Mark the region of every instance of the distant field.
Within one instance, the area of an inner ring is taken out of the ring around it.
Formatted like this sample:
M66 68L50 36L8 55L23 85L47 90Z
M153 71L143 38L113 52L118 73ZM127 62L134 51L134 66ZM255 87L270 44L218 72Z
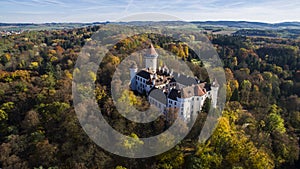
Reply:
M274 24L262 23L258 22L228 21L218 21L196 22L189 22L191 23L176 21L152 22L137 22L129 22L136 25L153 25L158 24L161 26L168 26L169 28L173 28L167 25L170 23L180 25L180 29L189 30L197 30L202 31L209 34L222 35L230 35L232 34L244 36L266 37L283 38L287 38L298 39L300 36L300 22L287 22ZM89 26L106 24L110 22L95 22L93 23L46 23L42 24L24 23L16 23L12 24L8 23L0 23L0 31L4 32L15 31L15 32L32 30L48 30L71 29L85 27ZM115 23L118 24L123 24L121 23Z

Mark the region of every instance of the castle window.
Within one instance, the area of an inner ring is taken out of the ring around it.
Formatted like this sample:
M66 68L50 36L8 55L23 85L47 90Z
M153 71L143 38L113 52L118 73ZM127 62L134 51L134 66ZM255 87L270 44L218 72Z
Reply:
M199 98L197 98L197 101L199 101Z
M176 102L173 103L176 105Z

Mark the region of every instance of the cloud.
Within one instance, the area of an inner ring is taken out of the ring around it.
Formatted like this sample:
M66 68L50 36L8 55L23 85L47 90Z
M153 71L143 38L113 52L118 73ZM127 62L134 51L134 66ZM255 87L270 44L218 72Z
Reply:
M38 0L32 0L32 2L37 3L43 5L63 5L64 7L65 3L63 1L53 0L42 0L44 1Z
M0 3L8 4L12 6L17 6L21 5L26 7L27 6L32 6L36 7L43 6L63 6L67 5L62 1L56 0L18 0L20 1L14 0L8 0L4 2L2 2Z
M129 8L133 3L134 0L129 0L128 4L125 9L125 13L127 13Z
M165 13L176 16L185 20L246 20L270 22L291 21L300 21L299 11L300 1L290 0L254 0L250 1L240 0L188 0L174 0L172 1L162 0L81 0L9 0L5 1L0 1L0 13L3 17L0 21L21 22L26 19L35 22L42 19L39 15L43 15L44 22L48 22L48 20L54 20L62 22L77 21L75 22L90 21L98 21L115 20L121 17L137 13L150 12Z
M13 12L7 12L13 14L28 15L51 15L54 13L50 11L15 11ZM65 14L65 12L61 11L57 12L56 11L56 15L61 14Z

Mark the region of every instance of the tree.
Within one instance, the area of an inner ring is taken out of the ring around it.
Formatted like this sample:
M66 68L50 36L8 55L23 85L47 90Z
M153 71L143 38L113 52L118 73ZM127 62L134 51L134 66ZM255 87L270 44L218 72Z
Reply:
M205 100L201 111L207 113L209 112L211 105L211 99L207 98Z
M122 166L118 166L114 169L127 169L127 168Z
M284 119L280 116L280 112L282 111L276 104L272 105L269 111L270 114L268 116L266 122L267 120L267 126L266 124L267 131L271 133L272 132L276 131L280 133L285 133L286 131L284 124Z
M8 120L8 116L6 112L4 110L0 109L0 122L6 120Z
M157 157L158 161L158 168L165 169L173 169L182 168L184 163L184 155L181 150L180 152L179 146L169 151L160 155Z
M55 73L50 72L49 73L42 76L42 78L44 82L43 82L45 87L49 89L49 90L54 89L54 88L56 84L56 80L54 74Z
M48 140L44 140L37 143L36 142L35 148L35 152L29 158L33 166L31 167L36 167L41 166L50 167L55 166L57 158L56 160L57 147L54 145L50 144Z
M135 133L131 133L130 137L127 139L122 140L121 145L122 143L122 145L127 151L131 153L135 152L139 152L140 151L142 146L144 143L143 141L139 139L139 138Z
M4 65L11 61L11 55L8 53L6 53L0 57L0 62Z
M188 168L191 169L198 169L217 168L221 168L222 159L223 159L221 155L214 151L213 147L210 146L210 142L207 143L198 145L197 149L198 149L195 155L196 156L191 157L190 162L188 165Z
M25 129L29 129L34 127L38 125L40 122L39 117L37 112L32 110L32 111L27 112L23 121L22 120L22 125L23 125Z
M249 96L251 91L252 85L252 83L248 80L244 80L241 85L241 93L242 97L241 98L241 102L245 103L246 104L250 103L249 102Z
M230 101L239 101L239 93L237 88L235 89L234 90L230 99Z

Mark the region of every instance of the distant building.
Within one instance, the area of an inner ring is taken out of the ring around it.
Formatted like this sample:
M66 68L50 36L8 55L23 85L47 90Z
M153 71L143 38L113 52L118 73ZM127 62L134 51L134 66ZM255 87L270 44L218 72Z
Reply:
M0 31L1 36L7 36L14 35L18 35L22 33L19 31Z
M130 68L130 75L131 81L130 88L138 93L147 95L150 103L154 105L164 113L169 112L166 110L172 109L177 110L179 115L184 121L188 121L201 110L203 105L206 98L212 98L212 106L215 108L217 104L217 100L219 85L216 80L210 85L206 83L201 83L198 79L191 77L175 72L171 70L165 65L161 67L157 68L157 61L158 55L154 48L152 44L144 57L145 63L145 68L138 71L137 63L133 63Z

